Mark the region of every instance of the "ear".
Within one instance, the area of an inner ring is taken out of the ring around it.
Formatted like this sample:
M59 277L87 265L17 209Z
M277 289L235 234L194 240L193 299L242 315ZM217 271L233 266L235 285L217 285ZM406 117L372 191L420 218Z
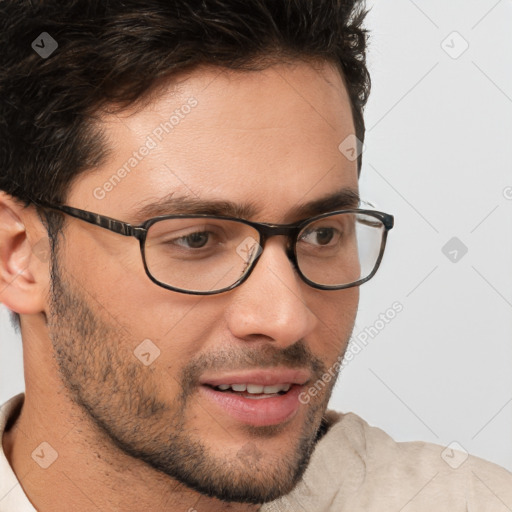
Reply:
M49 258L49 242L47 232L39 218L34 206L26 207L18 200L0 190L0 301L13 311L20 314L36 314L44 311L50 281Z

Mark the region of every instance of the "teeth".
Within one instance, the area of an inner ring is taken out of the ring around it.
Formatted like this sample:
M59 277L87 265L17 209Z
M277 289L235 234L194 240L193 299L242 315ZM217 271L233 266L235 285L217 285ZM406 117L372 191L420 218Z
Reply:
M263 392L264 390L264 386L258 385L248 384L247 387L247 392L253 394L259 394Z
M282 391L286 392L290 389L291 385L287 384L288 385L265 386L263 389L263 393L273 394Z
M226 384L222 384L215 387L221 391L225 391L231 388L233 391L240 392L246 392L250 394L276 394L280 392L287 392L291 388L291 384L282 384L271 386L266 386L251 384L234 384L230 385Z

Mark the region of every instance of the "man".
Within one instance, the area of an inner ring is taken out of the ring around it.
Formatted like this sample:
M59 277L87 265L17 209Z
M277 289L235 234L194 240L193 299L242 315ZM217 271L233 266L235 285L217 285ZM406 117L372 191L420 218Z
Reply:
M4 48L1 65L0 300L18 316L23 344L26 391L5 403L1 410L0 511L279 511L511 510L512 474L474 456L451 466L442 459L440 446L423 443L398 443L354 414L326 410L357 312L359 287L377 271L394 217L364 207L359 200L360 145L364 138L363 110L370 86L365 61L364 9L356 1L300 0L106 1L4 0L0 3Z

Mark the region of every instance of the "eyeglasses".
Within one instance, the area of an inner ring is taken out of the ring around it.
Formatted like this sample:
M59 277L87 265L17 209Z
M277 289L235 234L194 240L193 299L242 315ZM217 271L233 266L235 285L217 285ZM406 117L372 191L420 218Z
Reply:
M362 209L340 210L323 214L292 224L273 224L252 222L244 219L202 214L169 215L152 218L137 226L99 214L63 205L54 205L37 202L36 205L44 209L56 210L124 236L132 236L138 238L144 267L149 278L158 285L170 290L187 294L210 295L228 291L240 285L249 277L261 255L267 239L273 236L288 236L286 253L301 279L313 288L324 290L339 290L360 285L374 276L382 260L388 231L394 226L394 216L382 212Z

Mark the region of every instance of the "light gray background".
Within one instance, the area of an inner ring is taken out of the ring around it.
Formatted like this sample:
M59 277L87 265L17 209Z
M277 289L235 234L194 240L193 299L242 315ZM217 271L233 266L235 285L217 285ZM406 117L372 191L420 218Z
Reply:
M362 196L384 211L395 214L396 227L391 233L384 262L376 278L361 288L361 302L354 337L373 325L398 300L404 310L376 334L343 370L330 405L339 410L356 412L373 425L381 427L397 440L426 440L446 446L454 441L472 453L512 469L512 127L512 0L477 0L395 0L391 2L368 2L373 7L366 25L372 32L369 59L373 88L366 112L367 136L361 180ZM0 403L23 389L21 341L10 326L6 310L2 306L0 316ZM454 263L441 250L453 236L469 250Z

